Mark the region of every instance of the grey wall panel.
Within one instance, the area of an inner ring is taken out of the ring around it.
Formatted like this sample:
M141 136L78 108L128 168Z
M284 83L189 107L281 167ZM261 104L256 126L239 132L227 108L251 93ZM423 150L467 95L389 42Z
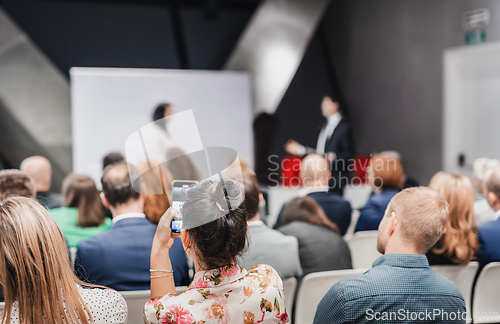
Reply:
M330 0L265 0L259 7L251 20L226 64L225 69L251 72L253 78L254 92L254 109L256 113L261 111L274 112L286 91L298 67L320 20Z
M27 155L42 154L51 160L54 170L54 187L58 189L62 177L71 170L71 121L69 83L58 70L36 47L29 39L12 21L4 12L0 10L0 75L0 99L2 103L2 124L8 124L8 142L4 141L0 149L10 164L17 166Z
M400 151L404 157L409 174L427 184L433 174L442 169L443 100L442 89L443 53L446 48L464 45L464 34L460 25L461 14L465 11L484 7L489 8L492 17L491 24L487 29L487 41L500 41L500 20L494 18L500 16L500 1L492 0L376 0L338 0L333 3L324 19L334 63L338 72L339 82L346 98L354 125L358 153L368 153L392 149Z

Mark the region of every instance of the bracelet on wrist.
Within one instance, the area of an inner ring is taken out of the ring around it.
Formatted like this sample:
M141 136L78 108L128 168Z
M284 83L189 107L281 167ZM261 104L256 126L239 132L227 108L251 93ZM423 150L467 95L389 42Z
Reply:
M163 269L150 269L150 273L153 272L160 272L173 273L173 270Z
M171 275L174 275L171 273L169 274L168 274L157 276L150 276L150 279L155 279L159 278L168 277Z

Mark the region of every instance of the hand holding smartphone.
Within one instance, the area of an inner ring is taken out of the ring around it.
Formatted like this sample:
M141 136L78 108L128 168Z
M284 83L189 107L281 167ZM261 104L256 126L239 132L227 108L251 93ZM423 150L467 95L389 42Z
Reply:
M187 194L190 189L198 183L197 181L181 180L175 180L172 182L173 190L173 194L171 208L175 210L175 214L174 218L171 223L171 227L172 233L179 234L182 229L182 209L185 202L187 198Z

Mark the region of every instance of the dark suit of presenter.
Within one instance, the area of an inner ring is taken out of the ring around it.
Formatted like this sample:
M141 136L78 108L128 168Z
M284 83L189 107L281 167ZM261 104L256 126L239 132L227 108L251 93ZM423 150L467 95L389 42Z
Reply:
M339 113L336 113L329 117L327 123L322 129L319 135L316 150L307 149L307 153L315 153L323 156L332 151L336 156L334 161L330 163L330 169L332 176L329 183L330 191L342 195L345 187L348 183L348 179L350 175L348 169L354 154L353 147L352 132L350 124L344 119L343 119Z

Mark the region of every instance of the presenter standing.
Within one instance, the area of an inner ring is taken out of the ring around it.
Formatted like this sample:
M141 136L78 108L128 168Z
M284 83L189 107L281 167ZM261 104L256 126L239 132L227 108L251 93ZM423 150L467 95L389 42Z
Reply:
M151 136L148 137L149 140L146 144L150 160L151 159L161 163L167 159L167 152L171 149L175 147L175 145L171 137L168 129L168 125L172 117L173 111L172 105L167 103L161 103L156 108L153 115L153 122L155 123L151 130Z
M351 126L342 116L339 110L340 106L338 101L334 101L331 97L324 96L321 106L323 116L327 119L327 123L321 130L319 134L316 149L304 146L293 140L289 140L285 145L285 150L292 155L301 156L314 153L325 156L328 162L332 176L329 183L329 191L343 196L343 191L348 182L348 168L354 153Z

